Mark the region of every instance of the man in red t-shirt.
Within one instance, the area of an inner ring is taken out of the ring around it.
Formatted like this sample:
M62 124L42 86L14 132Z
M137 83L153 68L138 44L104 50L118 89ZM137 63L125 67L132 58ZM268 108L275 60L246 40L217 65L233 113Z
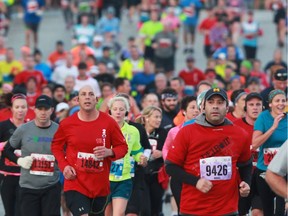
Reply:
M100 112L95 109L98 100L96 96L95 91L91 86L85 86L80 89L78 98L79 102L80 110L67 118L61 121L53 140L51 149L65 178L64 183L64 189L67 205L73 215L89 216L87 214L98 212L97 215L104 215L105 206L107 205L110 191L109 175L110 171L111 161L124 157L128 149L125 139L117 123L106 113Z
M245 113L246 114L244 118L239 119L234 122L234 124L239 126L245 130L248 134L250 145L252 144L252 139L254 128L254 124L259 114L262 112L263 108L263 100L260 94L258 93L251 93L246 96L245 101L245 105L244 109ZM239 202L239 215L245 215L249 213L250 208L252 208L252 215L263 215L263 213L262 209L263 209L261 200L257 190L257 187L255 179L256 179L256 175L252 174L251 192L248 197L240 197ZM252 149L253 161L253 168L255 168L257 164L258 156L258 151L253 151Z
M40 93L41 91L41 87L47 83L46 79L45 79L43 74L39 71L38 70L34 70L35 62L33 55L29 55L26 59L26 67L24 71L15 76L14 80L14 84L17 85L26 84L30 77L35 77L37 82L37 89Z
M238 198L239 194L244 197L249 196L252 167L252 163L249 140L245 131L228 120L225 116L229 108L227 95L224 90L218 88L214 88L207 91L204 100L204 112L196 117L195 123L184 127L179 131L168 154L166 162L166 172L178 181L182 182L182 188L180 206L180 214L187 215L238 215ZM238 181L239 173L242 181Z
M184 80L186 88L188 86L193 87L195 88L198 84L200 81L205 80L205 76L203 72L199 69L194 66L195 64L195 60L192 56L188 56L186 59L186 61L187 69L184 69L179 72L179 77L180 77Z

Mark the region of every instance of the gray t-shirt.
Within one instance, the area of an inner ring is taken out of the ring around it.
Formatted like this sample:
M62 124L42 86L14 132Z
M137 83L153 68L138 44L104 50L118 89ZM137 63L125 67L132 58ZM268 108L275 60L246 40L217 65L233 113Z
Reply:
M287 159L288 161L287 154L287 148L288 142L286 139L286 141L280 148L278 152L270 163L268 167L268 169L274 173L284 177L285 176L287 175Z
M171 32L163 32L163 31L156 34L154 40L157 44L158 46L155 50L155 56L162 58L167 58L172 57L175 53L175 45L177 41L177 39L175 35Z
M58 128L58 124L52 122L51 126L46 128L40 128L36 126L34 121L31 121L18 127L9 140L11 146L16 149L21 149L21 157L29 156L32 154L36 154L41 156L38 161L37 165L36 165L31 167L36 167L33 172L35 174L31 174L32 168L29 170L21 168L21 174L19 183L21 187L33 189L41 189L49 187L59 182L59 176L60 172L55 162L51 165L50 163L48 167L54 166L54 170L51 175L44 174L40 174L38 169L47 168L47 161L43 163L42 157L52 157L51 147L51 143L55 133ZM35 160L32 162L35 163Z

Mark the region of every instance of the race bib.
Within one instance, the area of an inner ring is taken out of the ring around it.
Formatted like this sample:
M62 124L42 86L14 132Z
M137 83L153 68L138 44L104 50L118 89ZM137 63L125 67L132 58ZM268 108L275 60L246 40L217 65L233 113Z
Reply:
M17 164L11 161L5 157L5 165L8 166L19 166ZM18 157L22 156L21 155L21 150L20 149L16 149L15 151L14 149L14 154Z
M124 159L118 159L120 160L113 161L111 165L110 171L110 175L114 176L117 179L121 179L122 177L123 169Z
M30 169L30 174L36 175L49 176L53 176L54 172L55 158L53 155L45 154L32 153L31 155L33 159L33 161L32 165Z
M153 139L149 139L149 141L152 151L156 150L157 148L157 140Z
M264 165L268 166L276 154L279 150L279 148L264 148L263 153L264 151Z
M130 173L131 177L134 177L135 175L135 161L133 157L131 155L130 157L130 164L131 168Z
M76 165L80 171L89 172L102 172L104 168L103 167L103 160L99 160L95 155L90 153L78 152L77 156L77 160Z
M230 156L226 156L224 157L212 157L208 158L200 159L200 168L201 178L204 178L208 180L227 180L231 179L232 173L232 160Z
M195 15L195 6L193 5L189 5L191 6L185 7L183 11L187 18L188 17L194 17Z
M38 2L34 0L30 0L29 2L28 0L27 7L27 12L30 13L35 13L38 9Z

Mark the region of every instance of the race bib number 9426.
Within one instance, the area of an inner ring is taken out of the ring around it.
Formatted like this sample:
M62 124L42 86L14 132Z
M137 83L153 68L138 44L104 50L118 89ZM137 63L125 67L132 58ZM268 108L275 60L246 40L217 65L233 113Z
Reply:
M230 156L225 156L227 157L212 157L208 158L200 159L200 168L201 178L204 178L208 180L227 180L231 179L232 173L232 160Z

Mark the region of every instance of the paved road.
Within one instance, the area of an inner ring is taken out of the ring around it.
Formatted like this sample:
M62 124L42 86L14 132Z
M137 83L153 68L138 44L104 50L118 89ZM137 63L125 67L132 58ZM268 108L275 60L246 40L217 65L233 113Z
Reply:
M39 41L40 40L39 46L44 55L45 59L49 53L53 51L55 42L60 39L63 40L67 49L71 47L70 37L71 39L71 32L65 29L62 15L60 10L52 10L45 12L43 21L40 27ZM273 53L276 47L276 34L274 25L272 23L272 13L267 11L256 11L255 16L256 20L260 22L261 26L264 30L264 34L259 43L258 58L262 60L263 64L272 59ZM17 57L21 56L19 49L24 43L24 27L21 19L14 18L11 27L8 38L7 45L15 48ZM201 35L197 35L196 40L195 52L196 64L200 69L205 69L206 61L202 50L203 38ZM125 46L127 37L136 34L136 27L131 26L128 22L125 15L124 17L123 15L121 39L121 44ZM176 71L178 71L185 66L185 55L182 53L183 47L182 39L179 42L180 47L176 56ZM169 206L164 204L164 212L165 216L171 215ZM2 204L0 201L0 216L4 215ZM204 16L204 13L201 13L201 20ZM285 58L287 60L287 52Z

